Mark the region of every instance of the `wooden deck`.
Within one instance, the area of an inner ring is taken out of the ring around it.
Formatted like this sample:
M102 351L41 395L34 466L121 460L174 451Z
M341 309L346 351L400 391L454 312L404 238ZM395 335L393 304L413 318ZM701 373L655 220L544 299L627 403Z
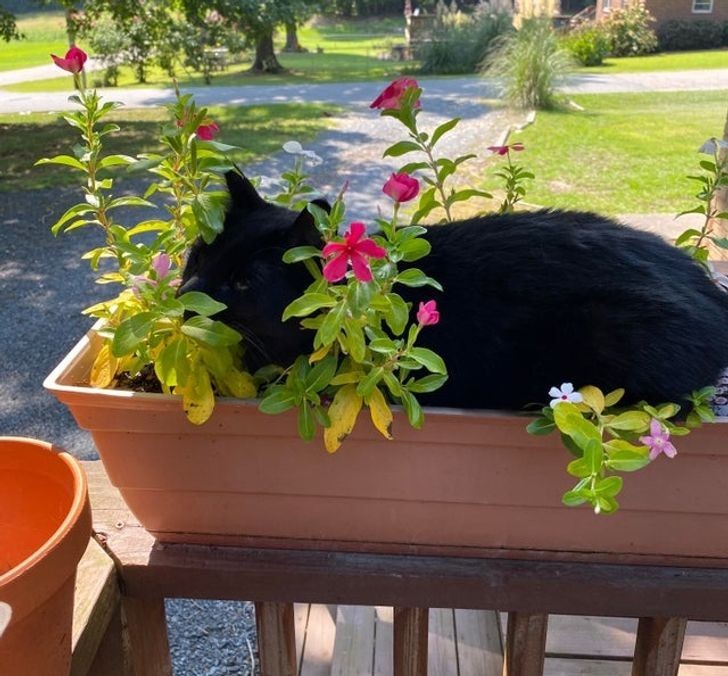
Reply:
M299 676L389 676L392 670L393 610L387 607L344 606L313 604L295 604L295 617ZM630 676L637 624L637 619L585 617L552 615L549 619L545 676ZM506 617L490 611L431 609L428 646L429 676L502 676L503 664L502 648ZM689 622L687 631L679 676L728 676L728 623Z

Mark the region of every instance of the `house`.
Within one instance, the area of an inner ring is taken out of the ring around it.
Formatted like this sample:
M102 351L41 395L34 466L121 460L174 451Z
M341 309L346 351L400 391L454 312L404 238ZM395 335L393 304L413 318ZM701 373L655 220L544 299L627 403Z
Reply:
M520 19L535 16L566 17L571 16L580 12L589 6L594 4L595 0L516 0L517 16Z
M670 20L708 20L718 22L728 21L728 0L643 0L643 3L651 14L655 17L657 24ZM611 10L625 7L640 0L596 0L596 19L604 18Z

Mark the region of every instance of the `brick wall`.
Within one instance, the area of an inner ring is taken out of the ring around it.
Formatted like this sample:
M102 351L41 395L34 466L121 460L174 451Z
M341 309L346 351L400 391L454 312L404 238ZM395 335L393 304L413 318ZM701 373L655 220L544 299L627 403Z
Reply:
M692 12L693 0L645 0L646 7L659 23L670 19L693 20L703 19L721 22L728 21L728 0L713 0L713 10L709 13L702 12L696 13ZM610 0L596 0L596 19L602 18L606 14L605 5L615 9L625 6L634 0Z

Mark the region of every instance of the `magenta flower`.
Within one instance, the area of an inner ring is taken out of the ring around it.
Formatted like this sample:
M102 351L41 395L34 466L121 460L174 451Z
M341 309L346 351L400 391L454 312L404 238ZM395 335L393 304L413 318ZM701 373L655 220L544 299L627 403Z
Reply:
M163 252L155 255L152 260L152 268L156 275L156 279L160 280L164 278L168 275L171 268L171 260L168 254Z
M403 97L408 90L419 87L418 82L411 78L403 77L395 80L380 93L370 105L370 108L383 110L398 109L401 107ZM418 99L414 104L415 109L421 105Z
M677 450L669 440L670 435L668 430L664 427L659 420L653 418L650 424L650 435L639 437L641 443L649 447L650 451L649 456L651 460L655 460L662 452L669 458L673 458L677 454Z
M212 141L217 134L219 133L220 129L216 123L212 121L209 121L199 126L196 131L196 134L198 138L204 141Z
M391 177L387 180L382 189L384 193L398 203L406 202L415 198L419 192L419 181L405 173L392 173Z
M437 308L435 299L427 302L420 302L418 311L416 316L419 323L422 326L434 325L438 323L440 318L440 314Z
M328 242L322 252L325 257L332 256L323 269L323 276L330 282L337 282L344 278L350 262L357 280L363 282L369 282L373 279L368 258L382 258L386 256L386 251L380 247L370 238L364 237L366 230L365 224L360 222L352 222L347 232L344 236L344 242Z
M524 145L520 141L512 144L499 146L489 146L487 149L496 154L501 156L509 154L510 151L514 151L519 152L525 149Z
M84 51L74 45L67 52L64 58L51 54L51 57L57 66L64 70L74 74L81 72L88 57Z

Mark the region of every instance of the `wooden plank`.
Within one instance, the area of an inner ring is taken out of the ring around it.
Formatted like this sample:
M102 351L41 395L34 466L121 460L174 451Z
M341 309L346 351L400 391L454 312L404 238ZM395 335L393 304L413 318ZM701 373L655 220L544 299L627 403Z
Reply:
M455 634L454 611L450 609L429 609L429 627L427 645L427 676L458 676L457 652Z
M150 673L159 676L172 676L172 667L167 632L166 618L163 599L138 599L126 597L122 597L121 604L124 633L128 638L130 661L132 672L136 676L145 676Z
M85 676L89 671L111 620L120 603L120 594L116 571L113 561L95 540L91 539L78 567L75 586L72 643L71 676Z
M393 672L394 676L427 676L429 610L427 608L415 607L394 607L394 617Z
M294 618L297 662L296 663L297 673L300 676L302 661L310 606L308 604L294 603Z
M121 608L122 604L118 603L109 623L106 632L102 638L92 664L87 672L82 676L133 676L123 624Z
M538 676L543 673L548 622L548 615L538 615L515 612L509 612L508 619L504 660L503 676Z
M638 626L632 672L632 676L676 676L679 667L687 621L681 618L640 618Z
M255 608L258 642L258 650L260 658L262 676L297 676L295 625L293 603L287 603L257 602Z
M457 609L455 613L455 624L457 639L457 651L460 676L501 676L503 669L503 646L502 635L497 611L482 611Z
M388 606L377 606L375 609L375 645L374 668L374 676L391 676L393 665L393 608Z
M361 606L345 606L339 605L337 609L336 634L331 671L331 676L369 676L373 673L375 612L373 607Z
M329 676L331 673L337 629L336 625L337 607L318 604L311 604L310 609L302 662L301 667L301 676Z
M631 676L631 662L618 660L590 660L559 658L551 658L547 657L545 663L544 676ZM728 676L728 665L704 665L682 664L678 672L678 676Z
M712 623L689 621L687 627L682 657L683 661L728 662L728 623Z

